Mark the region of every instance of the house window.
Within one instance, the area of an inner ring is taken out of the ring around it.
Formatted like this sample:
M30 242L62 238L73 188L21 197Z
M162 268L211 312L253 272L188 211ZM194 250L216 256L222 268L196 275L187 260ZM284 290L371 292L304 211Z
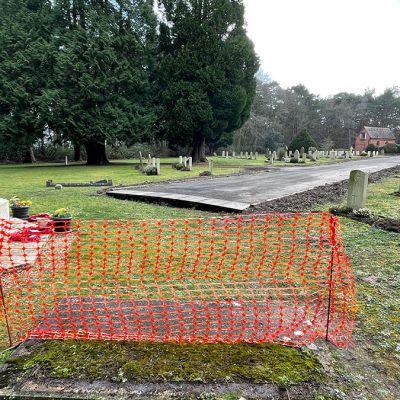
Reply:
M366 140L366 133L364 132L362 132L360 136L361 136L361 140Z

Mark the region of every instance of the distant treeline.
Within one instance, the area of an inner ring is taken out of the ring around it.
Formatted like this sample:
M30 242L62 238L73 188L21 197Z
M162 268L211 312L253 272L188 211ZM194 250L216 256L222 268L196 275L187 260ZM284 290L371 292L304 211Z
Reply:
M303 129L307 129L322 151L334 148L348 148L354 145L354 141L357 134L363 126L389 127L393 129L400 142L400 91L398 87L389 88L381 95L375 95L373 90L368 90L362 95L343 92L327 98L322 98L309 92L305 86L298 85L284 90L277 82L269 80L264 74L260 74L257 84L256 94L249 120L234 134L233 147L238 150L249 151L261 151L266 148L275 149L283 144L289 145L294 137Z

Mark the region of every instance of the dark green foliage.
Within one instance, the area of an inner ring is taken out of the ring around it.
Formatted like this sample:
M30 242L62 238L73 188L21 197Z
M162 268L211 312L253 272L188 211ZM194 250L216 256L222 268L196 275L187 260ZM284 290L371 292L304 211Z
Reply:
M368 151L378 151L379 149L379 147L373 144L368 144L368 145L365 150Z
M153 166L147 166L146 168L145 166L144 173L149 176L153 175L157 175L157 168Z
M390 143L391 144L386 144L383 148L385 152L385 153L389 154L393 154L400 153L400 144L396 144Z
M310 147L312 147L316 148L317 146L316 142L314 140L306 129L302 129L299 134L295 136L295 137L288 147L289 147L289 149L293 151L298 150L302 148L307 152Z
M160 49L159 86L162 109L160 125L166 138L173 144L191 145L193 149L192 154L194 163L204 157L204 143L218 143L222 136L240 128L248 118L255 91L255 74L258 68L258 60L244 28L244 6L240 0L211 0L204 2L189 0L174 1L168 0L160 0L159 5L163 15L163 21L160 26Z
M43 131L46 125L43 110L46 106L43 100L45 90L49 84L49 77L52 73L54 61L54 53L51 44L52 23L51 16L51 2L47 0L0 0L0 154L1 158L21 160L29 151L34 142L43 135Z
M292 157L290 159L290 163L299 163L299 159Z
M46 93L50 107L48 118L50 126L63 138L85 145L89 164L107 164L104 141L119 139L131 143L148 137L155 116L151 109L152 95L150 76L154 70L155 31L156 21L149 1L144 0L131 3L126 1L109 2L84 0L78 3L56 0L54 13L57 24L56 46L58 50L52 89Z

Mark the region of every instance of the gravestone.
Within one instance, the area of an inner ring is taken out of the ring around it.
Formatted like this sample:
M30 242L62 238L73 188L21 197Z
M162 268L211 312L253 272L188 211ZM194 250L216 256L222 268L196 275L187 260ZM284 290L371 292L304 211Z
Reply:
M222 151L222 157L225 157L225 151Z
M311 160L315 162L315 160L316 162L318 158L317 154L319 153L316 151L312 153L311 156Z
M270 164L274 164L274 154L272 153L270 157Z
M210 159L209 162L209 171L212 175L213 173L213 160Z
M357 150L355 153L356 156L359 156L360 154L359 150L358 152Z
M371 157L371 151L368 151L367 153L368 157Z
M382 157L385 153L384 149L381 149L380 152L380 154Z
M352 209L357 210L364 207L366 200L367 195L368 179L368 173L358 170L352 170L350 174L348 185L347 207Z
M243 152L240 152L240 158L243 159Z
M183 162L184 167L188 166L187 165L187 157L185 156L184 155Z
M155 164L157 171L157 175L160 175L160 158L158 158L155 160Z
M0 198L0 219L4 219L8 220L9 218L9 201L6 199Z
M246 150L245 154L245 158L248 159L248 152Z
M235 158L236 154L236 153L234 150L232 153L232 157Z
M295 150L294 153L294 159L298 161L297 162L299 161L300 155L299 151L297 150Z
M192 167L193 165L192 161L192 157L189 157L188 160L188 167L190 171L192 171Z
M348 159L350 158L350 151L345 151L345 158Z
M277 160L277 155L276 151L273 151L272 155L273 155L274 160Z
M183 164L183 156L179 156L179 163L182 164Z
M250 152L250 158L252 161L253 157L253 152Z
M229 156L229 151L226 151L226 158L230 157Z
M258 152L255 152L255 158L257 161L258 153Z
M291 149L288 153L289 158L292 157L293 153Z
M302 162L304 163L308 162L306 161L307 159L307 154L304 152L302 155Z
M152 166L155 167L156 167L156 159L154 156L152 159Z
M305 151L304 147L302 146L300 149L300 154L303 158L303 155Z
M150 166L151 164L151 156L149 153L147 161L147 165Z

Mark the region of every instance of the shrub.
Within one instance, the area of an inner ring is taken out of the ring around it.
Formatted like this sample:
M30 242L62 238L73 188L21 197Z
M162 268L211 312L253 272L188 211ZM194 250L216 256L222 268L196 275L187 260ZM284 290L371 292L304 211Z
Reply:
M369 144L366 148L365 150L368 152L369 151L378 151L379 149L379 147L373 144Z
M390 143L383 146L383 148L386 154L393 154L400 153L400 145L398 144Z
M178 170L183 170L185 167L186 166L182 163L176 163L172 164L172 167Z
M295 136L295 137L289 146L289 149L293 151L297 149L298 150L302 148L302 146L306 152L311 147L316 148L317 146L316 142L314 140L310 135L307 129L302 129L299 134Z
M360 156L364 157L368 155L367 152L364 151L360 153Z
M283 148L278 148L277 153L277 158L278 160L282 160L285 157L286 153L285 149Z
M157 168L153 166L147 166L144 170L145 174L149 176L152 175L157 175Z
M290 163L299 163L299 160L296 158L292 157L291 159L290 157Z
M200 172L199 175L200 176L212 176L211 172L209 171L202 171L204 172Z

